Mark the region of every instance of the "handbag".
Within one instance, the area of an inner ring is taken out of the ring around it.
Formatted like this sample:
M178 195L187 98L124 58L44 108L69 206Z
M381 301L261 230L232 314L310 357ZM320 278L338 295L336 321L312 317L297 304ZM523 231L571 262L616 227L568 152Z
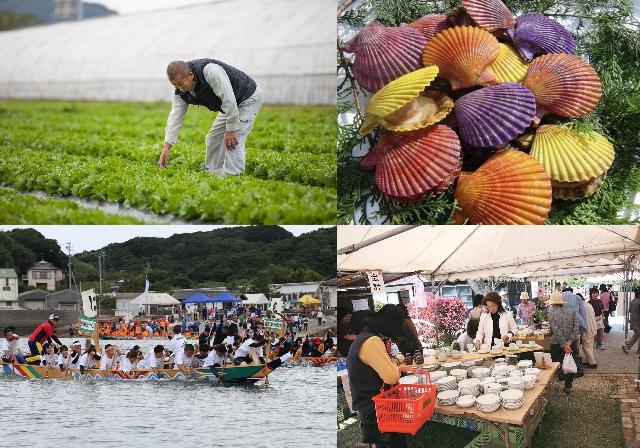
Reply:
M566 353L562 364L562 369L565 374L577 373L577 366L575 361L572 355L568 353Z

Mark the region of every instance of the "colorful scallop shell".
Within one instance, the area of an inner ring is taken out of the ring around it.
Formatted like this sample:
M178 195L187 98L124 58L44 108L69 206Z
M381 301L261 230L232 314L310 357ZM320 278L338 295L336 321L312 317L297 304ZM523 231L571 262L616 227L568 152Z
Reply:
M425 66L436 65L440 68L440 76L450 81L453 91L477 85L490 85L499 83L496 77L489 67L497 58L500 52L500 47L496 38L484 29L475 27L462 26L447 29L435 35L428 43L424 49L423 56L423 62Z
M525 61L529 62L538 56L550 53L573 53L576 49L576 44L575 40L569 31L564 28L561 24L539 13L525 13L517 18L516 23L515 30L508 30L515 46L522 56Z
M410 27L387 27L377 22L372 22L350 41L343 45L344 51L355 54L352 71L355 78L362 87L371 92L375 92L391 81L401 76L416 70L423 66L421 59L422 51L426 43L426 38L418 31Z
M469 14L479 26L490 31L513 28L515 25L515 21L511 13L501 0L463 0L463 5Z
M500 43L500 52L498 58L489 66L500 83L508 82L517 83L522 81L525 77L527 73L528 65L520 57L518 53L511 45Z
M442 125L435 125L428 128L413 131L398 133L387 133L382 136L372 150L361 162L361 167L368 169L375 167L376 182L380 190L391 199L406 203L416 202L430 194L439 194L451 185L460 171L462 163L460 142L455 132L446 126Z
M537 129L530 155L541 163L553 181L562 182L585 182L603 175L610 167L614 159L614 149L612 144L603 136L597 133L592 136L583 135L565 126L553 125L544 125Z
M360 130L360 135L365 135L373 130L378 125L394 131L406 131L424 128L440 121L453 109L454 103L450 98L440 92L422 92L438 74L438 69L435 65L421 69L399 78L389 83L376 93L367 104L365 119Z
M514 139L525 131L536 112L535 98L531 92L520 84L512 83L505 83L483 88L467 94L463 96L455 102L455 111L461 139L466 143L475 147L482 148L503 145Z
M585 198L592 195L603 185L606 178L606 173L596 178L583 182L562 182L552 181L552 189L554 198L573 201Z
M565 117L578 117L589 113L595 108L599 101L602 93L601 81L595 69L577 56L566 54L553 54L537 57L530 65L523 85L530 89L535 96L538 107L534 124L537 124L546 113L551 113Z
M457 223L462 223L466 220L473 224L542 224L548 216L551 207L552 189L550 180L544 169L537 161L520 151L509 149L497 153L473 173L460 172L454 196L462 210L455 217Z
M406 25L407 26L417 30L420 32L426 37L427 41L431 39L436 34L450 26L449 21L447 16L440 14L427 14L419 19Z

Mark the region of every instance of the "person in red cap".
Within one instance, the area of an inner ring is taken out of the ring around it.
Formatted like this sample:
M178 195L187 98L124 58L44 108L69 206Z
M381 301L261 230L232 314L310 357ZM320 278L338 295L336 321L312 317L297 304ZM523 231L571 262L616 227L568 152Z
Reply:
M42 354L42 347L46 341L47 342L51 343L52 340L60 346L64 344L57 338L54 326L55 322L59 322L59 318L56 314L51 314L47 321L38 326L31 335L28 340L28 345L32 355L34 356Z

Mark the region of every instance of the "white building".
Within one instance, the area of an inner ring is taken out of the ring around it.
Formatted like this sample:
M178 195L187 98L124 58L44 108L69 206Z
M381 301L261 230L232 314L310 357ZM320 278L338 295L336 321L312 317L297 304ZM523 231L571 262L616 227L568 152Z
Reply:
M32 286L42 290L52 291L56 291L56 282L64 280L65 276L63 271L52 264L52 263L42 260L35 264L28 270L26 279L29 286Z
M94 18L76 22L66 22L1 32L0 40L0 98L138 101L170 101L173 89L166 77L166 66L170 61L203 58L218 59L244 71L256 80L264 92L264 102L268 104L335 104L335 3L331 0L237 0L231 1L213 0L209 3L123 15Z
M278 291L283 302L294 302L304 295L308 294L316 298L320 299L323 307L329 307L336 306L337 298L336 286L325 286L321 280L317 282L309 282L293 283L275 284L269 285Z
M4 268L0 270L0 309L19 309L18 294L18 278L14 269Z

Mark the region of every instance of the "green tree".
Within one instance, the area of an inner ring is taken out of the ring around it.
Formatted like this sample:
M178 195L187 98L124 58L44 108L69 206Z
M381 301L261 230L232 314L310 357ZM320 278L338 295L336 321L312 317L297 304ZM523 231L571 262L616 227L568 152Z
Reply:
M21 28L37 25L44 22L37 17L29 14L24 14L20 13L10 10L6 10L0 13L0 31L3 31Z

